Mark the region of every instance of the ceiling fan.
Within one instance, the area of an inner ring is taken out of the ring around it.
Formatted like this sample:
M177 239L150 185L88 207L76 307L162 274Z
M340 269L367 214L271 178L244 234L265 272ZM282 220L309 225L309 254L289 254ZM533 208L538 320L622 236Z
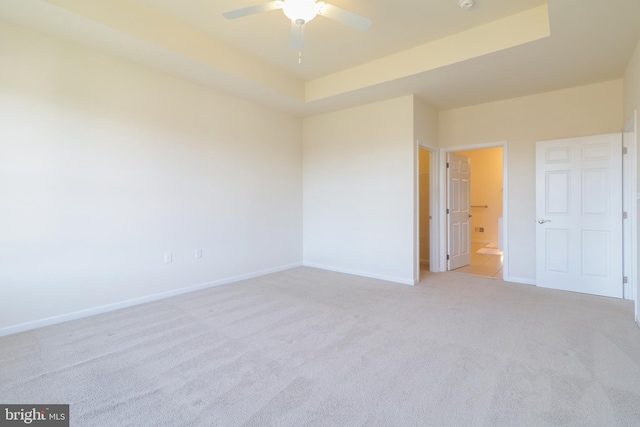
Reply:
M261 4L224 12L223 16L228 19L234 19L269 11L281 9L285 15L291 20L291 39L290 37L291 48L295 50L301 50L303 46L304 36L304 26L316 16L320 15L336 21L358 30L363 31L367 30L373 22L369 19L344 9L322 1L310 0L277 0Z

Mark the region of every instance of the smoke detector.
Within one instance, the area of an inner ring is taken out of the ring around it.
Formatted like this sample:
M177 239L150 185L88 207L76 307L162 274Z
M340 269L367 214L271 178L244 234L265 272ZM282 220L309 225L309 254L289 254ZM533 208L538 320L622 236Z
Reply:
M473 0L459 0L459 2L458 3L460 8L464 10L469 9L474 5L474 4Z

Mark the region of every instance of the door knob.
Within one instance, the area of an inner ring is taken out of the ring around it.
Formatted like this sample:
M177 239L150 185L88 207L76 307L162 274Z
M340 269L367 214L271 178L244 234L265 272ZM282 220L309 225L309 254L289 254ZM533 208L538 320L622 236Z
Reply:
M551 222L551 220L542 219L538 219L537 221L539 224L543 224L547 222Z

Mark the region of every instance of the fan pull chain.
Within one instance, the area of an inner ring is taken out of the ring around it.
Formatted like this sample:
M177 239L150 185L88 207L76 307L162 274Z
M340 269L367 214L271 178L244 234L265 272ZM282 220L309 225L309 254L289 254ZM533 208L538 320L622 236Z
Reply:
M302 60L302 50L299 50L299 52L298 63L301 64Z

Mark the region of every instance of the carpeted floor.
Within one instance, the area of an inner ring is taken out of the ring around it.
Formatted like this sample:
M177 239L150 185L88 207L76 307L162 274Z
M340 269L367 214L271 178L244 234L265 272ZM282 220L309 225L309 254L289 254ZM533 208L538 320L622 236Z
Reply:
M301 268L6 337L0 338L0 403L70 403L72 426L479 426L640 426L640 330L634 322L631 302L563 292L455 273L431 274L420 285L413 287L307 268Z

